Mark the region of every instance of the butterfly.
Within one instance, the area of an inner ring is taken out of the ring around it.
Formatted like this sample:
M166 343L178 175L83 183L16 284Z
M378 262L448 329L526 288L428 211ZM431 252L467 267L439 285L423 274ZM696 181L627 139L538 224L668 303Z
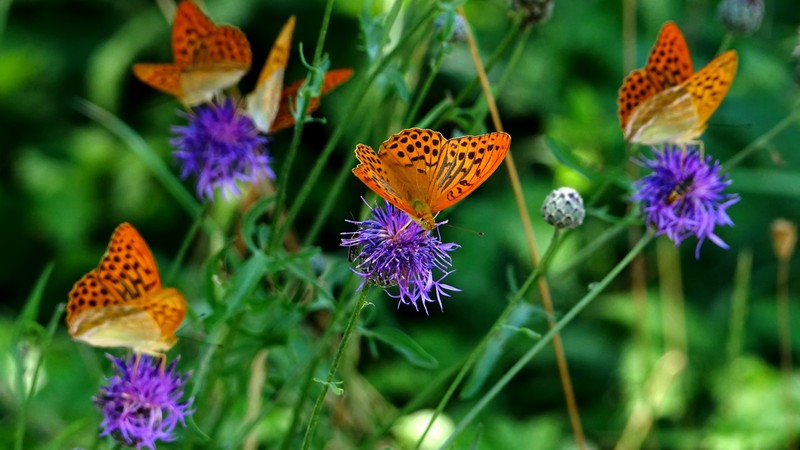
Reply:
M174 334L184 318L186 311L186 303L183 296L176 288L162 288L159 272L152 254L144 240L132 225L125 222L116 228L98 267L85 274L73 287L69 294L66 322L72 338L97 347L130 347L134 352L158 355L172 347L178 341Z
M259 76L256 87L253 92L246 97L246 109L258 129L267 134L275 132L293 125L295 121L291 111L291 102L296 96L304 80L299 81L286 88L283 87L285 69L288 62L292 37L295 26L295 17L291 16L286 23L277 37ZM348 80L352 74L352 69L336 69L326 72L322 88L322 95ZM308 107L308 113L314 112L319 105L319 98L312 98Z
M663 26L645 67L631 72L625 79L619 91L618 104L618 113L621 128L627 141L649 145L667 143L683 144L694 140L702 134L710 117L725 97L736 74L738 59L736 51L730 50L720 54L698 72L694 72L692 60L684 38L676 24L670 21Z
M250 46L243 32L234 27L224 25L216 26L192 1L184 0L178 5L172 29L173 64L134 64L133 74L143 82L157 89L173 95L189 107L210 100L216 92L236 84L250 68L252 56Z
M355 154L360 163L353 169L353 173L372 190L395 206L404 211L427 231L436 227L433 215L461 200L473 191L493 173L504 159L510 145L511 137L502 131L479 135L445 139L441 133L428 129L410 128L397 133L382 143L377 154L365 144L356 145Z

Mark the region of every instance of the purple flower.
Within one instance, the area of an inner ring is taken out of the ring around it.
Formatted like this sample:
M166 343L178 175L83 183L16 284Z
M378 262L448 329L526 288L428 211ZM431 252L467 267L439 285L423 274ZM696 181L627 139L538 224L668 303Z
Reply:
M238 107L233 99L228 98L218 103L213 103L200 106L190 114L182 114L189 119L187 126L176 126L171 129L176 136L169 142L176 150L173 154L182 167L181 178L184 179L193 173L197 175L197 194L199 198L213 199L214 188L220 187L225 199L240 194L236 181L253 182L267 177L274 178L274 173L269 165L270 159L267 154L266 147L267 139L259 134L251 118Z
M372 283L384 288L389 296L398 299L403 304L411 304L418 310L418 301L421 301L424 311L428 314L427 303L436 301L442 310L441 297L449 297L446 290L459 291L456 287L441 283L443 279L453 271L447 271L452 262L448 252L461 247L454 243L444 244L435 236L410 219L407 214L385 201L384 207L370 207L374 218L363 221L346 221L358 225L358 231L341 233L351 237L342 239L342 246L351 248L351 260L357 263L353 271L362 278L361 289L367 283ZM434 269L444 273L438 280L434 280L433 273ZM398 293L391 293L388 289L396 286ZM435 301L431 296L431 290L435 295Z
M185 384L190 374L182 375L175 370L177 360L172 362L165 371L160 359L152 358L146 355L134 355L127 361L107 355L114 364L117 373L108 379L107 385L101 387L98 395L93 398L94 402L103 413L104 418L101 424L102 432L100 436L110 435L121 444L127 446L134 446L138 449L144 448L155 449L157 440L168 442L175 439L173 432L179 422L185 427L185 418L195 412L191 408L192 400L180 402Z
M648 225L655 229L657 235L665 234L677 245L693 234L699 239L695 253L698 260L701 245L707 238L722 249L729 249L726 243L713 232L716 225L734 226L733 222L727 214L725 209L741 200L737 194L722 193L731 182L727 177L719 174L719 161L713 162L709 155L702 159L696 147L692 148L666 145L663 151L654 150L654 159L650 160L642 158L637 162L653 172L633 184L637 191L632 200L641 200Z

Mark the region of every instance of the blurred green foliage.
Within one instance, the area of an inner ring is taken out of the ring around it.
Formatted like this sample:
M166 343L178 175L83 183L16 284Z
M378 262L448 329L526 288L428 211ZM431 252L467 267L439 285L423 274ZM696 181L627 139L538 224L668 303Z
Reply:
M166 275L193 221L127 144L79 111L79 100L88 100L122 119L177 172L170 155L170 127L181 123L179 103L137 81L129 69L134 62L170 60L169 25L155 2L19 0L10 4L0 39L0 134L4 142L0 163L0 231L4 248L0 255L0 349L16 346L12 328L45 266L55 263L35 318L45 325L77 279L96 264L116 224L132 222L146 238ZM793 429L787 430L775 311L775 262L768 228L778 216L800 223L800 127L795 123L731 171L732 189L743 199L729 211L736 226L717 231L732 249L725 251L706 242L697 261L691 238L679 250L688 362L644 444L650 448L784 448L787 434L797 438L800 425L797 371L792 376ZM585 226L570 235L552 268L555 273L608 228L602 214L624 215L629 192L623 184L600 190L597 181L563 164L553 155L563 152L588 172L621 177L628 158L616 115L616 93L624 76L621 2L556 2L553 19L531 31L519 62L496 94L541 248L545 248L552 232L536 215L540 202L553 187L568 184L583 192L591 207ZM427 317L373 289L363 317L366 330L336 378L346 382L341 414L324 426L330 448L348 448L378 428L371 420L397 410L429 385L434 391L420 407L433 408L445 389L432 383L464 360L532 269L506 174L502 168L484 186L444 215L456 226L486 232L482 235L445 227L442 240L459 242L449 283L462 289ZM649 280L646 323L638 323L626 274L562 333L587 438L601 449L615 445L650 373L645 371L669 348L654 245L644 258ZM769 1L763 25L755 35L732 40L741 62L734 84L703 136L706 152L724 162L799 108L792 49L798 44L796 0ZM353 147L362 141L376 148L387 136L409 125L402 120L435 56L422 43L395 60L364 96L362 109L347 110L355 79L324 98L316 115L327 123L307 123L287 190L290 204L335 126L345 122L344 135L295 224L298 236L306 236L340 167L351 160ZM108 368L102 352L71 341L62 325L47 355L36 395L31 400L26 448L91 447L100 418L89 401ZM536 357L490 405L477 427L459 438L458 449L479 441L478 448L572 448L571 431L551 350ZM237 381L214 395L242 394L247 380L234 369L244 371L259 345L270 346L271 382L286 383L287 372L313 353L318 323L306 319L316 308L327 311L331 298L301 311L280 303L254 302L252 318L241 318L250 350L234 354L216 376ZM298 56L299 43L310 60L325 2L206 0L206 11L219 23L234 23L246 33L254 50L254 67L239 85L247 93L283 21L294 13L298 22L286 79L291 82L307 74ZM642 66L661 25L671 18L683 29L698 68L713 58L726 32L716 18L716 2L700 1L639 2L636 14L636 67ZM358 77L370 72L390 1L337 0L325 49L333 67L353 67ZM307 257L324 269L322 276L300 263L304 275L343 291L348 283L347 252L339 247L340 233L353 227L344 220L360 216L364 186L350 176ZM192 332L204 314L214 311L211 250L221 242L191 249L172 283L184 291L193 309L181 335L185 361L193 361L220 337ZM629 242L621 235L576 269L550 280L558 316L563 314L627 252ZM485 61L512 28L509 7L503 0L473 0L464 5ZM466 44L451 46L417 117L422 117L443 98L456 96L476 75ZM726 355L737 255L748 250L753 256L741 353ZM196 447L222 447L221 442L206 442L200 433L235 436L246 406L242 400L229 411L214 411L216 429L188 425ZM291 407L278 403L256 426L264 448L276 448L291 420ZM490 130L483 99L477 92L440 124L446 135L475 117ZM0 418L18 412L13 357L1 356ZM489 378L493 380L536 341L523 333L513 333ZM385 343L405 340L391 332L372 336L380 328L401 330L421 347L410 358L437 362L435 369L411 363ZM293 134L289 130L270 137L269 151L279 169ZM404 1L401 22L431 8L435 2ZM0 423L0 447L9 448L15 432L7 421ZM527 327L544 334L546 315L536 308ZM471 403L455 400L446 413L457 420ZM402 24L388 31L392 46L407 38ZM509 60L503 57L489 75L496 83ZM20 336L24 342L41 343L43 333ZM645 352L635 337L638 326L645 330ZM219 207L209 214L230 219L231 211ZM796 326L791 337L794 348L800 348L800 331ZM800 264L792 265L790 279L797 281ZM374 447L394 445L384 436ZM193 193L192 179L183 184Z

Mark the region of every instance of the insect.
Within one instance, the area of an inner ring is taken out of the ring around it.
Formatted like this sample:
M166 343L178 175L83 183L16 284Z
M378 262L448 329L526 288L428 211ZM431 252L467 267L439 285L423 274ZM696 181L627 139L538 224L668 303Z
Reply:
M178 341L174 334L185 317L186 305L183 295L176 289L162 287L159 273L154 259L146 243L133 226L125 222L116 228L98 267L85 274L73 287L69 294L66 322L72 338L97 347L127 347L138 353L158 355L172 347Z
M669 192L666 201L667 205L671 205L683 198L688 192L694 181L694 176L690 176L676 184L674 188Z
M736 73L738 61L737 53L733 50L726 51L715 58L698 72L694 72L692 60L683 35L675 23L670 21L663 26L645 67L631 72L625 79L619 91L618 104L618 113L621 128L627 141L649 145L665 143L683 144L693 141L701 135L707 126L707 121L721 103L728 91Z
M291 15L276 39L259 76L256 87L253 92L246 97L246 106L248 114L253 120L257 128L264 133L273 133L293 125L295 121L291 111L291 102L296 96L304 80L299 81L285 88L283 86L285 69L288 62L292 37L295 26L295 17ZM352 69L336 69L326 72L322 88L323 95L348 80L352 74ZM308 113L314 112L319 105L319 98L312 98L308 107Z
M461 200L473 191L493 173L504 159L510 145L511 137L502 131L475 136L465 136L446 140L439 132L427 129L411 128L397 133L382 143L377 154L367 145L359 144L354 151L360 163L352 170L354 174L373 191L406 213L426 230L432 230L436 226L433 215Z
M236 84L250 68L252 56L250 46L244 34L236 27L224 25L216 26L192 1L184 0L178 5L172 28L173 64L134 64L133 74L143 82L157 89L173 95L189 107L210 100L216 92Z

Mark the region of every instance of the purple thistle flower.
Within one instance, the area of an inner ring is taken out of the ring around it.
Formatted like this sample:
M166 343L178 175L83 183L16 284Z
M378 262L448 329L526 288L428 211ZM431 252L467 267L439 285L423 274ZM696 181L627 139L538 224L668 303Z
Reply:
M427 303L436 301L443 311L441 297L449 297L446 291L460 291L455 287L442 283L443 279L453 271L447 271L451 264L449 252L461 247L454 243L443 243L435 236L410 219L407 214L386 201L383 207L370 207L374 218L363 221L346 221L358 225L358 231L341 233L351 237L343 239L341 245L359 253L350 259L357 263L353 271L363 279L359 290L367 283L372 283L384 288L390 297L399 299L399 304L412 304L418 312L418 301L421 301L424 311L428 314ZM438 280L434 280L433 273L434 268L444 273ZM397 286L399 293L393 294L387 289ZM432 290L435 295L435 301L430 294Z
M641 200L648 225L655 229L656 235L666 234L677 245L693 234L699 239L695 253L697 260L702 243L707 239L723 249L729 249L728 245L713 232L716 225L734 226L733 222L727 214L726 209L740 200L737 194L723 194L724 189L731 184L731 180L719 174L719 162L708 156L702 159L696 146L692 149L666 145L663 151L654 150L654 158L650 160L642 158L636 162L654 172L634 183L634 187L637 191L632 200Z
M180 178L184 179L193 173L197 175L197 194L200 199L206 198L213 199L213 190L219 186L226 200L232 195L239 195L236 181L254 182L266 177L275 178L274 173L269 165L271 160L267 154L266 147L267 139L259 134L251 118L238 107L233 99L227 98L219 103L213 103L200 106L190 114L180 114L188 118L188 125L171 127L175 137L169 141L176 150L173 154L182 167Z
M175 370L177 360L173 361L165 372L160 360L144 355L134 355L127 361L107 355L114 364L117 373L108 379L107 385L101 387L98 395L92 399L103 414L104 418L101 424L102 432L100 436L110 435L122 445L154 450L156 441L160 440L166 442L175 440L173 430L179 422L185 427L185 418L195 411L191 409L192 399L180 403L185 383L191 373L182 375Z

